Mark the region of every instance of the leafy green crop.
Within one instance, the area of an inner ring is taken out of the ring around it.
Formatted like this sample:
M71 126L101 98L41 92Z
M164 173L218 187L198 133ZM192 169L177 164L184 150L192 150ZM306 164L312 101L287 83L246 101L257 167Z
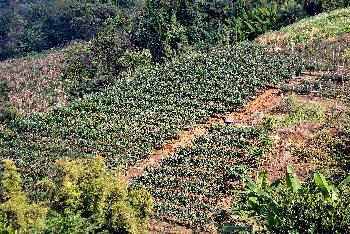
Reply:
M145 176L135 178L134 182L135 186L146 187L151 191L155 201L155 217L159 219L170 221L193 228L205 228L206 225L222 221L225 217L224 208L218 204L228 195L229 185L238 181L241 176L248 175L251 168L256 167L260 158L270 146L270 142L266 135L260 130L252 128L238 128L227 126L217 126L211 128L207 134L194 140L193 145L179 150L174 157L168 158L163 160L160 167L156 168L148 168ZM255 150L259 147L260 151Z
M73 158L86 157L96 154L102 155L110 166L127 166L134 165L138 160L146 159L151 151L162 146L165 141L176 138L179 131L185 127L197 123L206 121L212 114L230 112L242 107L243 104L254 97L258 91L291 77L302 70L302 65L299 60L292 60L280 54L270 54L265 47L250 43L243 43L233 46L217 47L206 53L198 52L184 55L179 59L158 68L137 74L106 92L89 95L74 102L67 108L55 108L47 114L35 114L25 119L14 119L0 134L0 158L11 158L22 171L26 187L30 187L34 181L46 176L55 176L54 161L62 156Z

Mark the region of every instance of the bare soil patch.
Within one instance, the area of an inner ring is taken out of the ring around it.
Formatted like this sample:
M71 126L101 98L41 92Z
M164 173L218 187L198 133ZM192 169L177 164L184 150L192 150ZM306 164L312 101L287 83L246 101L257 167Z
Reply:
M126 170L125 174L125 178L129 180L133 177L142 175L147 167L152 166L157 167L162 159L172 156L178 148L185 147L191 144L192 140L207 133L207 129L211 126L221 124L225 124L225 119L232 119L234 122L234 124L243 125L250 125L254 124L256 117L262 116L262 112L275 103L280 99L278 89L270 89L263 92L254 100L250 102L244 107L244 111L240 112L235 112L227 115L210 118L206 123L202 124L198 124L194 126L189 130L181 132L178 139L166 143L162 148L151 153L149 158L140 162L136 165Z

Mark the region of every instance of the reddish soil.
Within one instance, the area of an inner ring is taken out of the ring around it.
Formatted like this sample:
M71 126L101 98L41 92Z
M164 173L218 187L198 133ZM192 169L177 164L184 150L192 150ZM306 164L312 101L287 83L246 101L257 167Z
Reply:
M283 178L285 174L287 166L292 166L295 170L301 180L306 180L308 173L312 166L299 161L299 158L293 155L293 149L290 143L294 143L308 139L318 129L318 125L306 124L304 125L299 125L288 128L279 129L276 134L274 143L272 147L272 150L268 156L267 160L259 169L259 171L267 171L269 175L269 180L272 181Z
M191 141L197 137L204 135L209 127L213 125L224 124L225 119L232 119L235 124L248 125L253 125L258 117L262 117L263 111L269 108L273 104L280 100L279 93L279 89L270 89L265 91L261 94L254 100L248 103L245 107L243 112L236 112L223 116L211 118L204 124L198 124L194 126L189 130L181 132L178 139L166 143L162 148L151 153L149 158L140 162L135 166L130 168L125 172L125 176L126 180L130 180L133 177L137 176L142 175L147 167L152 166L157 167L163 158L172 156L178 148L185 147L191 144Z
M176 225L173 225L166 222L162 222L155 220L150 220L148 224L148 231L152 234L166 233L167 234L191 234L194 232L190 229L188 229L184 227Z
M140 162L135 167L129 168L125 173L126 180L131 180L132 178L143 174L148 166L156 167L160 165L160 161L164 158L172 156L178 148L185 147L191 144L192 140L206 133L209 127L215 125L221 125L225 124L225 119L231 119L236 126L255 126L259 124L265 113L270 113L277 103L282 102L282 98L280 89L274 88L263 92L252 101L247 104L241 112L235 112L227 115L214 117L210 119L204 124L198 124L194 126L189 130L181 132L178 139L166 143L162 148L151 153L150 158ZM270 181L284 176L287 166L290 165L297 171L301 179L305 179L312 165L307 165L303 162L300 162L297 157L293 155L291 143L306 140L317 130L318 124L305 124L277 130L274 137L275 138L272 152L268 156L265 162L259 169L259 171L265 170L269 172ZM150 233L192 233L194 231L177 225L172 225L166 222L160 222L152 219L148 224ZM304 80L311 80L317 76L322 74L322 72L315 72L306 74L301 77L297 77L288 84L297 86ZM312 97L312 95L305 95L303 96L298 96L298 101L306 102L315 101L320 102L319 98ZM226 197L218 206L230 208L231 197Z

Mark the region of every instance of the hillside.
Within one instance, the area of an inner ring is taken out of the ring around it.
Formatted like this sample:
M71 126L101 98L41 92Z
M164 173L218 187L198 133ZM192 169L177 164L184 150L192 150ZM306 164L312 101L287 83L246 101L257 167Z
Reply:
M254 97L257 91L289 77L302 70L302 66L280 55L269 55L267 50L258 45L244 43L233 47L216 48L207 54L196 53L188 55L161 68L142 73L103 93L89 95L80 100L74 101L68 108L56 108L47 114L35 114L27 118L11 122L1 136L1 156L21 161L23 175L32 176L27 179L39 178L53 173L46 167L41 167L41 162L46 165L62 155L74 158L83 157L97 153L105 157L111 166L129 166L141 159L146 158L151 151L162 146L165 141L175 138L178 131L187 126L207 120L209 116L232 111L241 107L248 100ZM34 157L37 164L31 164ZM28 159L24 160L23 155Z
M256 40L267 45L274 50L282 50L290 54L298 55L310 61L316 62L323 69L349 68L349 39L350 31L349 22L350 8L345 8L321 14L311 18L302 20L294 24L288 26L278 31L267 33Z
M53 106L60 105L64 106L66 102L63 84L60 76L65 63L66 57L65 53L58 49L57 51L49 52L34 56L26 57L18 59L12 59L0 62L0 79L2 84L8 91L3 93L4 102L0 103L0 109L8 107L17 108L22 115L27 115L34 112L44 112Z
M0 88L2 92L0 110L0 159L4 162L1 168L0 211L0 228L12 233L69 233L192 233L345 233L349 232L350 208L350 111L349 22L350 10L346 8L320 14L300 21L276 31L270 31L252 41L233 41L232 32L238 29L238 21L256 28L252 30L239 25L246 39L278 27L276 19L286 10L278 4L250 5L255 13L249 16L246 9L229 24L231 10L237 8L227 3L223 11L214 7L209 3L192 2L183 8L176 2L147 1L139 18L117 17L110 19L91 41L79 43L64 49L57 49L34 56L6 60L0 63ZM221 29L209 31L214 24L223 25ZM208 11L214 16L204 25ZM203 34L188 29L209 30ZM196 12L197 21L188 16ZM302 5L295 3L296 9L302 9Z

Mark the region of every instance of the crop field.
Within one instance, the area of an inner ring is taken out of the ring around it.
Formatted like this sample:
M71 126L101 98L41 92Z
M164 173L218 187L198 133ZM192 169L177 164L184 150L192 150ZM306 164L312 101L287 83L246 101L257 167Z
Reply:
M2 158L11 158L21 170L26 182L34 181L48 175L54 176L52 162L61 157L88 157L95 154L99 154L104 157L110 166L129 166L141 159L145 159L152 150L160 148L165 141L176 138L179 130L186 126L205 121L214 113L221 113L230 112L242 107L245 102L253 98L258 91L291 77L303 69L303 64L298 60L289 59L280 54L270 54L266 48L257 44L243 43L236 46L230 46L214 49L208 53L194 53L186 55L180 59L158 68L129 79L107 92L87 96L74 102L68 108L57 108L46 114L34 114L27 118L17 119L6 126L0 136L0 154ZM32 183L26 183L27 187Z
M271 141L263 131L256 128L237 128L234 126L219 126L221 125L210 128L207 134L195 139L192 146L179 149L173 157L162 160L161 165L157 168L148 168L145 176L141 176L134 179L134 186L148 188L153 196L155 202L154 215L155 218L187 226L194 229L199 227L206 228L218 221L222 222L224 218L224 208L222 204L224 199L229 193L229 189L238 189L242 177L251 174L253 168L257 168L259 161L271 145Z

